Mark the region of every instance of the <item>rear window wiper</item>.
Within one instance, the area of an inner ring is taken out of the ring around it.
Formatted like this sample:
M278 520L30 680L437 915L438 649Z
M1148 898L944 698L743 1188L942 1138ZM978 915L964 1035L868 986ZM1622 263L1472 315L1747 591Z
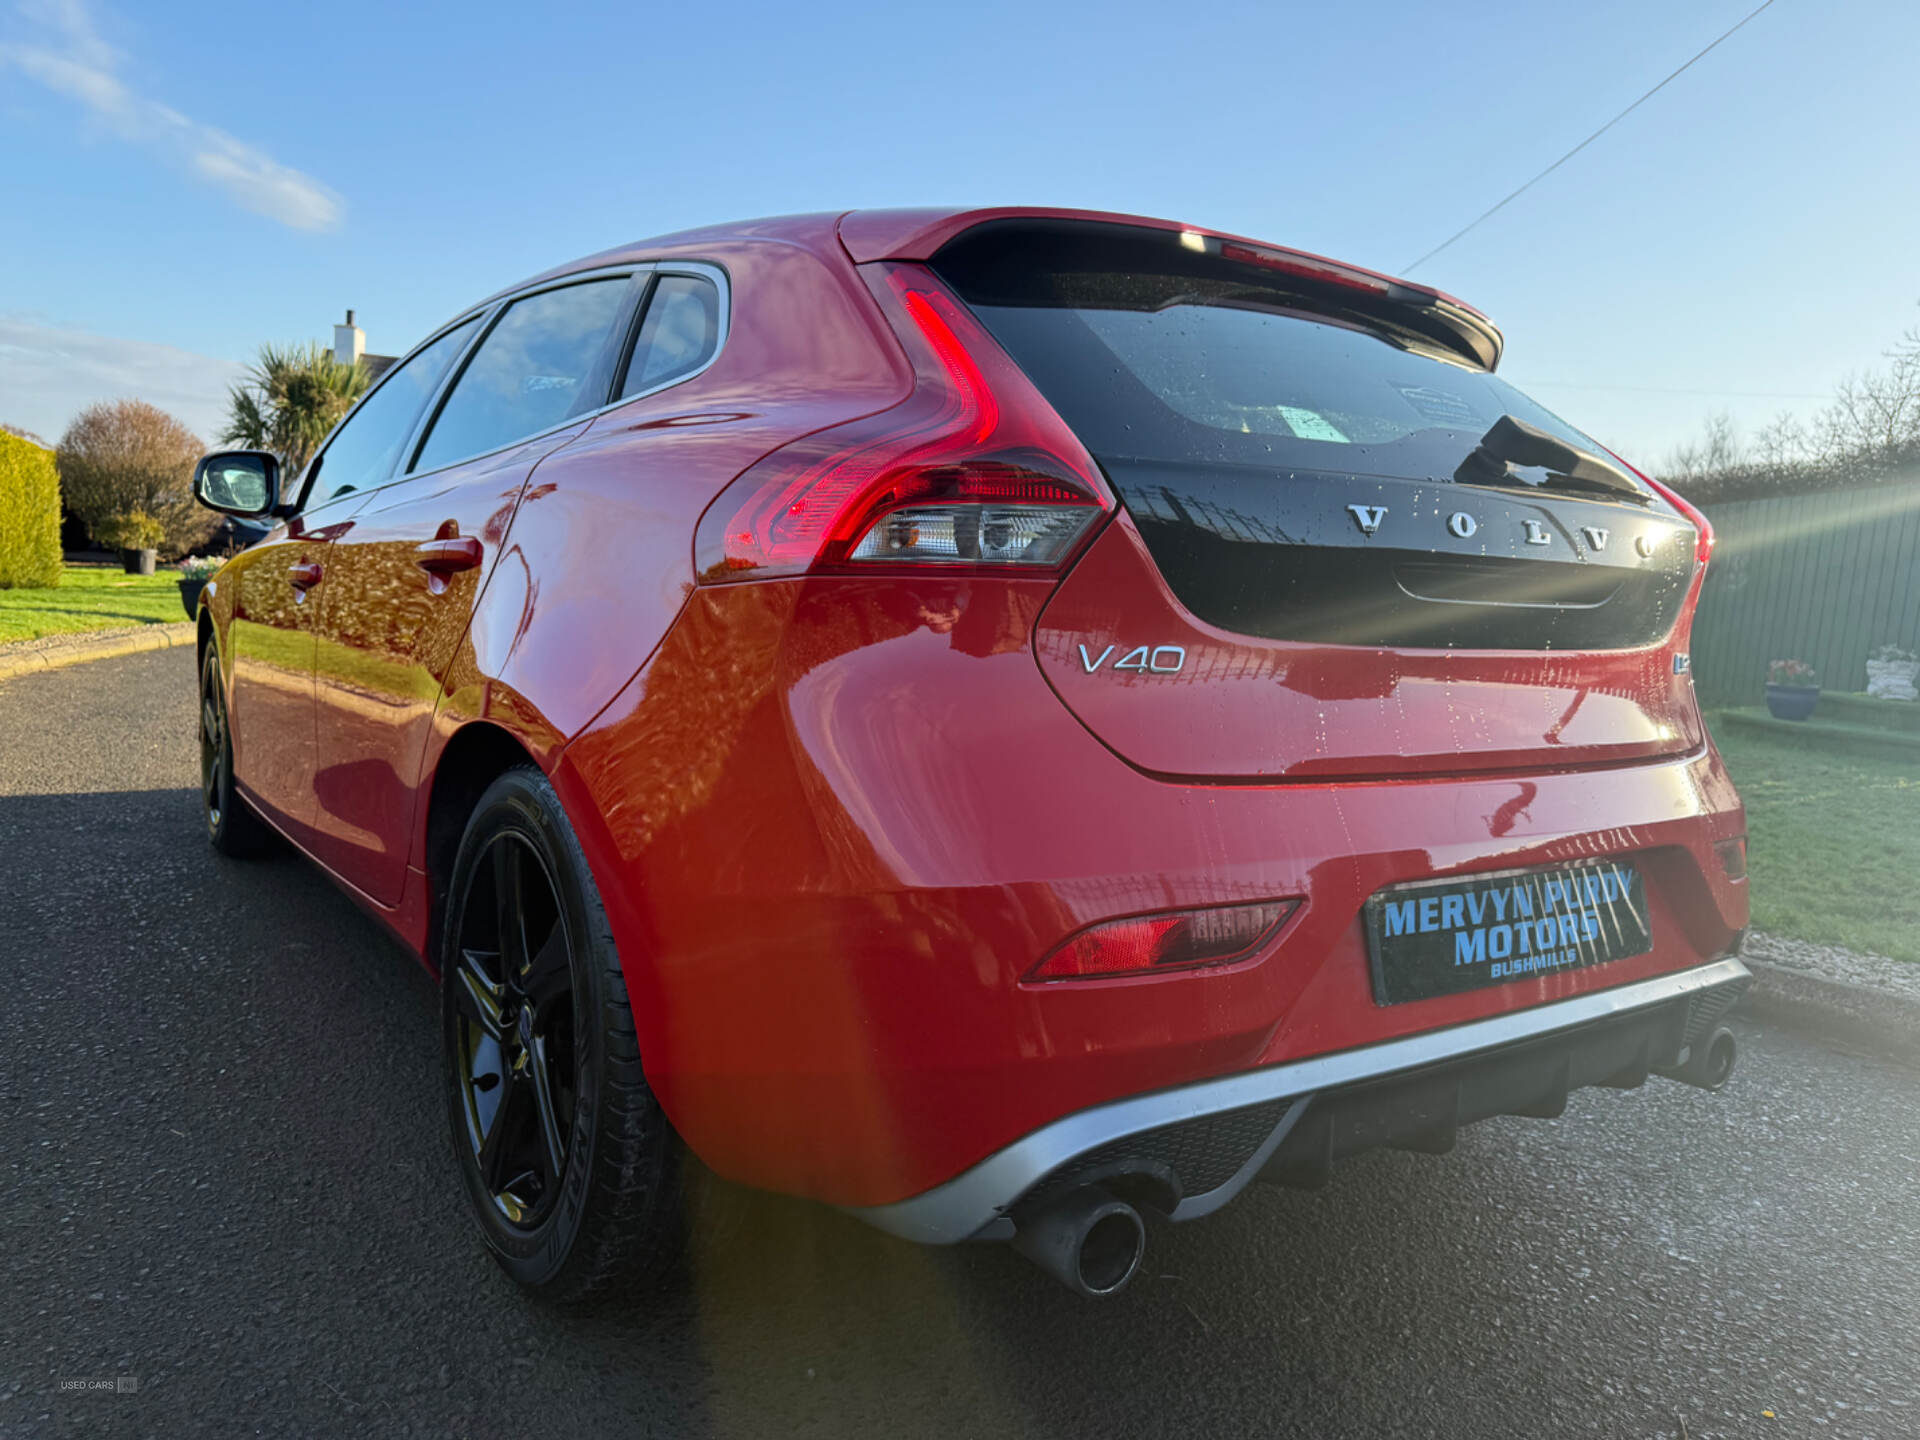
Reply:
M1635 481L1611 463L1509 414L1496 421L1455 471L1454 480L1461 484L1494 485L1521 483L1537 489L1571 490L1622 496L1646 503L1646 493ZM1511 466L1542 467L1549 472L1547 481L1538 485L1512 473Z

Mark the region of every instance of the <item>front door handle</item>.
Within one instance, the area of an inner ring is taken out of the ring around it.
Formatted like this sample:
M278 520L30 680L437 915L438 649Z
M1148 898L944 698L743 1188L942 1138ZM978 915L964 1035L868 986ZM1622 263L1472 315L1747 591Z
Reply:
M322 568L318 563L302 561L289 567L288 573L290 581L294 588L302 590L308 589L319 583L323 574Z
M416 563L430 574L445 575L476 568L482 563L484 553L481 541L476 537L454 537L423 542L415 547Z

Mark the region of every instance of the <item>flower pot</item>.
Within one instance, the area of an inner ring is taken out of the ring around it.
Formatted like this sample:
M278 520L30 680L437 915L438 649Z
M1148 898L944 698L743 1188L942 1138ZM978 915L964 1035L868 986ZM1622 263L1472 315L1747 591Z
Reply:
M189 619L196 619L198 600L207 583L206 578L182 578L178 583L184 609Z
M157 549L122 549L121 556L124 572L131 575L140 575L151 576L157 573Z
M1798 686L1767 683L1766 688L1766 703L1771 714L1776 718L1789 721L1804 721L1812 715L1821 692L1819 686Z
M1916 676L1920 676L1920 661L1882 660L1869 659L1866 666L1868 675L1867 695L1877 698L1913 701L1917 698Z

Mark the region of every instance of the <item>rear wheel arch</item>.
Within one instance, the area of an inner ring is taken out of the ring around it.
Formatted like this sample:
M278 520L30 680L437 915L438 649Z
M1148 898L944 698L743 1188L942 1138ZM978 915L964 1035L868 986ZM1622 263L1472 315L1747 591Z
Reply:
M435 763L428 791L423 860L430 890L426 962L437 971L447 889L465 830L483 794L502 773L519 766L539 768L531 752L507 730L487 721L475 720L460 727L448 740Z

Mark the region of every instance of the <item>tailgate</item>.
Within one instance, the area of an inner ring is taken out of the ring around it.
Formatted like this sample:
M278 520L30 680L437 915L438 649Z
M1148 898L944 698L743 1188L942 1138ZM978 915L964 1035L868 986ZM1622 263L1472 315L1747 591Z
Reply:
M1317 777L1369 778L1622 763L1696 748L1704 738L1690 684L1663 645L1571 653L1413 649L1273 640L1230 633L1200 621L1174 599L1129 516L1123 513L1097 540L1049 602L1035 633L1038 661L1057 694L1091 731L1126 760L1157 775L1248 780Z

